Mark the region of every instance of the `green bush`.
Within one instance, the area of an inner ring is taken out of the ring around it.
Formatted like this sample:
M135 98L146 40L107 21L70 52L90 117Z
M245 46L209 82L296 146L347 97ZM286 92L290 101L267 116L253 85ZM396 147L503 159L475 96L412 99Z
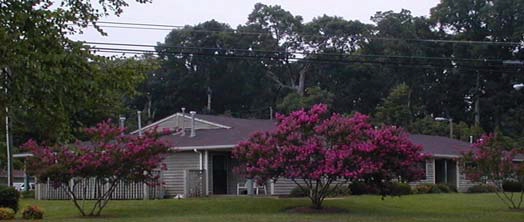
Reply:
M9 208L0 208L0 220L7 220L14 219L15 217L15 211L13 209Z
M26 191L20 192L21 198L24 199L33 199L35 196L35 192L31 190L32 191Z
M393 183L391 188L391 192L390 195L395 196L407 195L412 194L412 190L410 185L406 183Z
M298 187L293 188L290 192L289 197L307 197L308 195L307 191L302 190L301 188L297 186Z
M444 193L457 192L456 188L454 186L450 186L446 184L437 184L425 183L424 183L416 185L413 189L413 192L417 194L439 193Z
M330 197L331 197L349 196L351 193L351 192L348 186L340 186L335 189L333 188L329 188L331 189L329 194L327 195ZM301 188L297 186L290 191L289 197L306 197L309 195L308 191L305 191L301 189Z
M443 184L437 184L437 187L441 193L448 193L453 192L453 187L452 189L449 185Z
M0 186L0 207L5 207L13 209L16 213L18 210L18 203L20 195L18 191L13 187L9 187L1 185Z
M364 182L356 181L357 182L352 182L349 186L349 188L352 196L353 195L374 194L379 194L379 192L376 188L365 183Z
M508 181L504 181L502 186L504 191L507 192L522 192L524 189L524 184L517 181L513 181L507 180Z
M331 190L328 196L333 197L349 196L351 194L351 190L350 190L349 186L345 185L341 185L343 186L340 186L335 189L331 189Z
M44 210L38 206L34 205L30 206L27 206L23 209L22 214L23 219L29 220L42 219L43 219L44 214Z
M438 186L437 184L424 183L416 185L414 189L414 193L419 194L437 193L441 193L441 191Z
M469 188L467 192L470 193L489 193L496 192L497 190L497 189L494 185L482 184L477 184L479 185L475 185Z

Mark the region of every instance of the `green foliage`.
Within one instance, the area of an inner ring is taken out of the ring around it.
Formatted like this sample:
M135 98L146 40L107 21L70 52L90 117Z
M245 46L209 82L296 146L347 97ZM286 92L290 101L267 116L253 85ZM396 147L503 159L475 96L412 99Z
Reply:
M306 191L297 186L297 187L294 188L290 191L289 196L290 197L306 197L310 194L306 193L309 191Z
M469 188L468 188L467 192L470 193L492 193L497 192L497 187L493 185L489 184L478 184L473 186Z
M431 116L427 116L423 118L417 119L408 126L409 133L417 134L432 135L449 137L450 125L449 121L435 121ZM470 136L472 136L474 140L479 138L484 132L482 128L478 126L470 126L464 122L453 123L453 138L468 142L470 141Z
M410 185L406 183L393 183L391 187L391 190L389 195L394 196L400 196L412 194L412 189Z
M438 185L437 183L437 186L441 193L446 193L455 192L453 191L457 189L446 184L439 183Z
M43 219L44 215L44 210L40 207L36 205L27 205L22 211L22 218L28 220L38 220Z
M337 187L330 186L330 190L328 196L329 197L338 197L349 196L351 193L350 187L342 185ZM305 197L309 196L308 191L304 191L304 190L297 186L290 191L289 197Z
M523 192L524 188L524 183L522 182L511 180L505 180L502 185L503 190L506 192Z
M15 218L15 211L13 209L9 208L0 207L0 220L10 220Z
M296 110L303 109L310 109L313 105L321 103L323 104L330 105L333 101L334 95L327 90L323 90L318 87L312 87L305 90L305 94L306 95L302 96L295 92L288 94L282 101L282 102L277 105L277 109L281 112L285 113L289 113Z
M419 194L438 193L445 193L456 192L456 188L450 186L445 184L435 184L427 183L423 183L421 184L417 184L413 189L413 193Z
M90 47L78 42L73 41L68 37L93 24L102 33L96 23L99 18L112 14L120 15L127 4L125 0L100 0L95 6L88 1L66 1L38 0L36 1L12 1L0 4L0 68L5 69L10 77L8 84L9 93L7 97L2 94L0 101L0 107L10 106L14 124L13 129L15 144L25 141L29 137L50 141L66 141L73 137L73 131L78 127L92 124L120 112L123 106L123 98L133 94L137 85L143 78L142 68L136 68L142 63L129 59L107 58L94 55ZM141 3L150 2L147 0L136 0Z
M9 187L1 185L0 186L0 207L5 207L13 209L16 213L18 210L18 203L20 195L18 191L13 187Z
M379 191L375 188L373 186L366 184L368 183L357 181L350 183L349 187L352 195L374 194L379 194Z
M407 127L413 120L420 111L420 108L412 105L411 94L411 90L408 85L403 83L394 87L391 91L389 95L384 100L382 104L377 107L377 110L374 116L375 117L375 121L383 124L399 126L403 127Z
M430 135L445 136L449 136L449 123L447 122L439 121L435 121L432 117L428 116L416 120L408 126L409 133L418 134Z
M26 199L34 199L35 197L35 191L33 190L29 190L31 191L24 191L20 192L21 198Z

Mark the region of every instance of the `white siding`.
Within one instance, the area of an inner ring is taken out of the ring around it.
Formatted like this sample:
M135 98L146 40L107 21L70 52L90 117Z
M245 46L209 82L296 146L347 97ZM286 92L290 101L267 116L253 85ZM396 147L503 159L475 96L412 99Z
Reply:
M293 189L298 186L290 179L284 178L279 178L274 185L274 191L273 195L289 195L292 189Z
M466 177L462 170L463 168L463 163L461 162L459 162L458 172L459 174L458 183L459 187L457 188L458 192L467 192L469 188L475 185L477 184L467 179L466 178Z
M429 159L427 160L426 161L425 167L426 169L426 173L425 171L426 178L422 180L413 182L410 183L411 186L415 186L418 184L427 183L431 183L431 184L435 183L435 176L434 159Z
M199 169L200 165L199 157L199 153L191 151L189 152L178 152L170 155L165 161L167 166L167 170L163 172L163 179L164 179L166 195L169 196L174 196L177 194L184 194L185 181L184 174L185 170L192 169Z

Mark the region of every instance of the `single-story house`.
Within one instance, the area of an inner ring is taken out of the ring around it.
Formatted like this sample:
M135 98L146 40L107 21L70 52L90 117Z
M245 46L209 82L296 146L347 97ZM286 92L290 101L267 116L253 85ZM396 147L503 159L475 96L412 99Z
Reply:
M170 155L165 161L168 170L162 172L162 179L165 185L164 189L167 196L189 196L238 194L237 186L243 184L245 180L233 171L236 162L231 157L231 150L240 142L245 140L254 132L274 129L276 125L274 120L244 119L223 116L203 115L193 113L189 114L177 113L146 126L141 130L147 130L155 126L160 130L167 128L171 129L178 128L185 129L177 133L163 138L172 143L177 152ZM461 171L460 163L457 159L461 153L471 147L469 143L445 137L422 135L411 135L411 140L415 143L423 146L425 152L434 156L425 163L426 177L421 183L444 183L455 187L460 191L466 191L472 184ZM289 179L280 179L275 182L269 181L266 187L268 195L287 195L296 185Z
M13 170L13 183L16 184L23 184L24 182L25 174L23 170L15 170L17 169ZM3 170L1 171L0 172L0 184L4 185L7 184L7 171ZM34 179L35 178L31 177L26 178L28 179L29 183L34 183Z

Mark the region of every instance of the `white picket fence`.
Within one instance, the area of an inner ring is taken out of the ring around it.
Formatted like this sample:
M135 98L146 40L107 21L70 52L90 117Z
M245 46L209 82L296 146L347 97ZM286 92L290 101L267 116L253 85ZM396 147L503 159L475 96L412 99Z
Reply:
M157 185L148 185L144 183L126 182L119 182L110 198L114 200L128 200L151 199L160 199L164 198L164 192L161 180ZM78 199L85 199L87 200L94 199L102 193L109 189L109 185L105 184L98 180L98 182L95 178L83 179L79 184L76 185L74 192ZM63 188L54 188L52 184L49 180L45 183L36 183L35 198L38 200L67 200L71 198Z

